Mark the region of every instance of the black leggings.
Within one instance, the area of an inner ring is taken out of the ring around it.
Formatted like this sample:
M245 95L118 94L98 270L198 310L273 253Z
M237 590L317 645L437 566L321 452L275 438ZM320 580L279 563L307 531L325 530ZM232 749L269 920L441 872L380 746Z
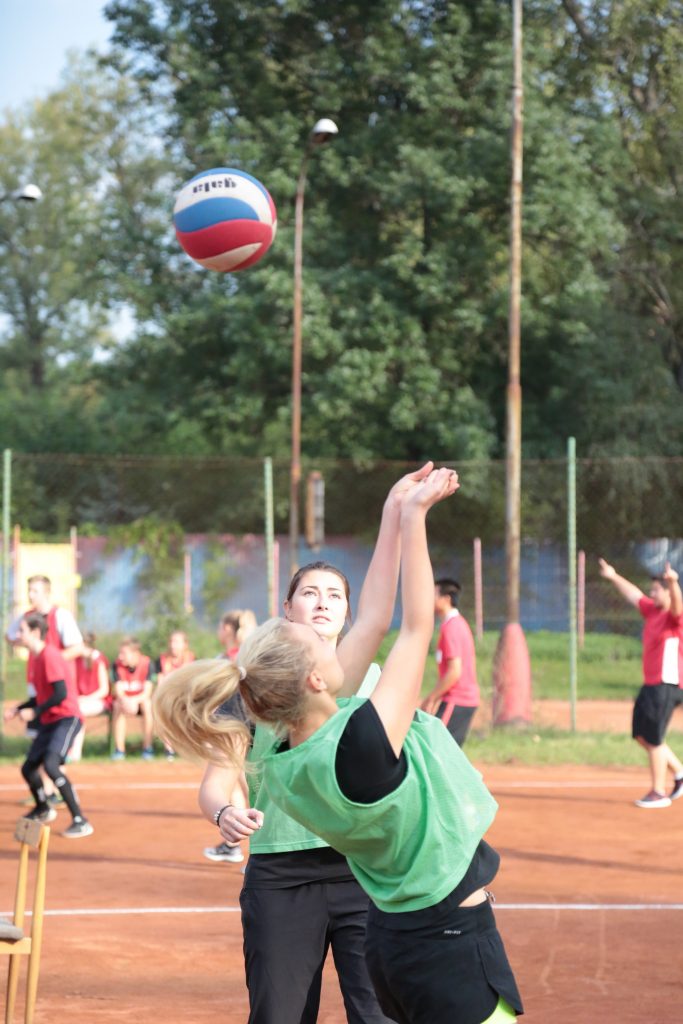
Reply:
M41 727L28 752L27 757L21 768L22 775L28 784L37 806L41 809L47 809L46 797L39 769L43 767L46 773L56 785L73 817L81 816L80 806L74 791L68 779L62 770L62 764L81 725L77 718L69 718Z
M369 977L363 952L368 903L368 898L354 880L313 882L280 889L243 889L240 898L244 936L244 954L250 1006L249 1024L315 1024L318 1018L323 966L331 946L349 1024L390 1024L379 1008Z

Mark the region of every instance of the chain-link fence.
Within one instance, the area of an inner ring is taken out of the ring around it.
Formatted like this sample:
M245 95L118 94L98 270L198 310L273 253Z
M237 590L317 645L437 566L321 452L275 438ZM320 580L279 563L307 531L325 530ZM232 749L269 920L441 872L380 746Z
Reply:
M107 632L143 628L164 606L168 620L181 613L208 627L227 606L252 607L260 618L267 613L263 461L237 458L180 458L12 453L10 522L24 543L34 539L63 541L74 527L81 583L78 611L83 624ZM620 572L645 587L649 573L661 571L667 560L683 572L683 458L654 458L577 460L577 541L585 556L585 630L636 632L639 622L597 574L597 558L601 555L616 564ZM456 575L464 585L463 611L474 619L475 570L473 553L475 537L481 540L483 627L498 630L505 620L505 464L501 461L458 463L462 486L459 496L430 513L429 531L436 574ZM522 476L521 620L526 629L566 630L568 621L567 513L567 461L525 461ZM385 495L392 483L412 466L398 463L319 460L304 465L304 472L319 470L325 479L325 542L318 552L308 552L302 540L300 562L315 557L327 558L348 573L356 595L368 560ZM279 598L286 588L289 460L273 459L275 530L280 542Z

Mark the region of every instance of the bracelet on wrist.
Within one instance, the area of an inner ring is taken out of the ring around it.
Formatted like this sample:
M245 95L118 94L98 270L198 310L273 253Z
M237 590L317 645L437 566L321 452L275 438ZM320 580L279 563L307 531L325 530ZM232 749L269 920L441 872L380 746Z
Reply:
M220 828L220 818L224 811L234 806L230 804L227 804L222 807L213 815L213 819L216 826Z

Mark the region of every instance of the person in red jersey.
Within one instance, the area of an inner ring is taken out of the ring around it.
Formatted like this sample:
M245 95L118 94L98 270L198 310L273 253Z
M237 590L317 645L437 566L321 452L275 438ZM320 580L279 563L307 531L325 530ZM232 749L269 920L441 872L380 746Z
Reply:
M36 695L14 709L7 709L3 715L6 720L19 716L25 721L35 722L38 730L21 770L35 801L35 807L25 817L47 823L55 819L57 812L49 805L39 770L41 766L56 786L72 816L72 823L62 834L67 838L80 838L92 834L94 828L83 816L76 794L62 768L66 755L77 732L81 729L76 688L61 652L56 646L46 643L48 624L44 616L32 612L25 616L20 625L20 641L34 657L34 680Z
M435 613L441 620L436 656L438 672L438 683L422 703L423 710L436 715L442 720L459 746L463 745L472 720L480 702L480 695L477 677L475 644L469 624L457 609L461 588L457 581L445 577L435 581Z
M118 656L113 665L113 726L115 749L111 759L122 760L125 756L126 730L126 718L140 715L143 719L143 744L142 757L146 760L153 759L152 683L151 679L152 669L150 658L141 652L140 644L135 637L126 637L120 644Z
M110 710L112 702L110 693L109 670L108 660L95 646L96 635L91 632L84 636L84 653L75 659L76 681L80 718L94 717ZM69 761L73 762L81 760L85 731L85 727L79 731L69 752Z
M633 711L632 736L647 752L651 777L651 791L634 803L641 808L662 808L670 806L672 801L683 795L683 764L665 740L666 734L674 709L683 697L683 600L677 572L667 563L663 574L651 578L649 596L645 596L637 586L618 574L613 566L599 559L600 576L612 582L619 593L640 612L643 619L643 684L636 698ZM667 793L667 770L673 772L673 788Z
M178 668L195 660L195 656L189 646L187 634L179 629L170 634L168 644L168 650L159 656L156 667L158 684L162 683L168 674Z
M162 685L167 676L175 670L195 660L195 656L189 646L187 635L184 631L176 630L169 635L168 650L160 655L156 662L157 686ZM170 746L165 745L166 760L173 761L176 755Z
M82 635L71 612L54 604L52 599L50 578L43 575L33 575L28 580L28 600L30 606L25 614L36 612L46 617L48 628L46 642L61 649L70 672L75 678L75 669L71 663L83 653L84 648ZM23 614L11 624L7 634L8 641L15 645L22 645L19 635ZM32 677L33 657L30 651L27 667L27 682L29 686L29 696L32 692L33 681Z

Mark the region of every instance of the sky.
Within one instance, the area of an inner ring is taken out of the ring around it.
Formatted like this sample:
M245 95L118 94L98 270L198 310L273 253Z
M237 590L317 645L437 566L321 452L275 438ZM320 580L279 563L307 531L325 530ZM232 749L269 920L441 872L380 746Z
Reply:
M19 107L27 101L41 97L59 85L60 75L65 66L68 49L84 50L93 45L100 50L106 50L112 27L103 16L104 0L0 0L0 110Z

